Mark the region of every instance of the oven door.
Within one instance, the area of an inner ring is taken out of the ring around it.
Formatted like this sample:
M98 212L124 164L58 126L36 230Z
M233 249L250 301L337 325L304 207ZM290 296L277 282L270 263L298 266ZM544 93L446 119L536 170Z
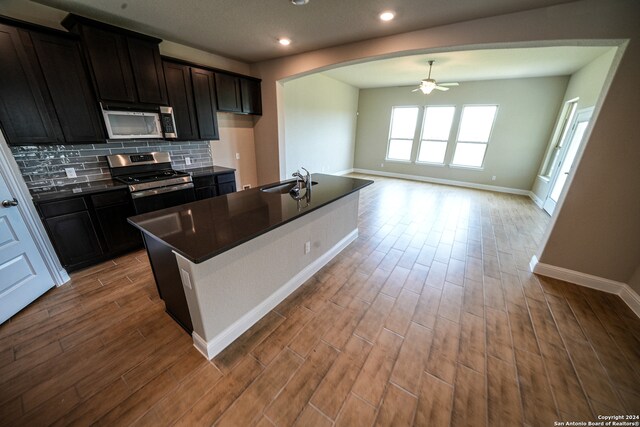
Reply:
M131 193L136 214L140 214L179 205L195 201L195 192L193 187L193 183L189 183L172 186L163 187L152 189L139 191Z

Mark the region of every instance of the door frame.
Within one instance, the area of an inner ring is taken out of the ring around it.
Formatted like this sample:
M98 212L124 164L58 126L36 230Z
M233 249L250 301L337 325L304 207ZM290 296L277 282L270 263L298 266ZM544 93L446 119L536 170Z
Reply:
M53 247L48 237L34 205L29 191L23 179L18 166L13 156L2 132L0 130L0 174L5 181L11 193L19 202L17 207L21 215L25 222L26 227L34 241L36 247L42 257L55 285L60 286L70 281L69 275L60 263Z
M545 207L559 177L570 146L570 142L574 135L579 121L584 121L584 117L587 116L587 129L593 119L594 106L585 108L576 110L571 122L569 125L569 129L564 136L565 140L560 142L563 144L562 151L559 156L559 163L549 180L548 190L546 195L542 202L542 209L550 215L554 215L546 210ZM553 212L556 210L560 200L563 196L567 188L571 185L573 173L578 157L578 153L582 153L582 149L587 137L586 130L585 130L576 152L571 170L558 198L555 202L555 206Z

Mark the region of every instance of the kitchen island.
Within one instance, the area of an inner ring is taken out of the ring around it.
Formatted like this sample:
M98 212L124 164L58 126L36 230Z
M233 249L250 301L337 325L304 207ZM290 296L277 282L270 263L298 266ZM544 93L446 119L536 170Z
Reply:
M270 185L186 204L129 218L129 222L142 231L159 292L170 314L192 335L195 347L210 360L296 289L357 237L358 201L359 191L373 181L313 173L311 195L297 200L289 194L287 186Z

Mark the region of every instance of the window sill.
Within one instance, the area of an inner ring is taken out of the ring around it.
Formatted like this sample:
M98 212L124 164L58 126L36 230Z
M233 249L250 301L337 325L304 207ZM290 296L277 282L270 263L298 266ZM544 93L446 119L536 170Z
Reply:
M443 163L437 163L416 161L415 164L417 165L426 166L439 167L443 167L447 166Z
M386 162L401 163L411 164L413 162L410 160L406 160L394 159L390 159L386 158L385 160Z
M460 169L473 170L480 171L484 170L484 167L465 166L461 165L457 165L449 164L448 167L454 169Z

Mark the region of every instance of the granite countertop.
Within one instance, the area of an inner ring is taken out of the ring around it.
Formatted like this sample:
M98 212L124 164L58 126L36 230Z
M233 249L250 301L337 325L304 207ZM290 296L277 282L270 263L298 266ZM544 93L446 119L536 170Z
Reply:
M189 169L185 169L184 172L190 173L194 177L223 174L221 173L235 172L237 169L220 166L213 165L215 166L204 167Z
M308 204L304 198L298 202L288 194L265 192L255 188L139 215L129 218L130 223L145 233L161 241L192 262L200 263L328 204L370 185L373 181L347 177L319 174L313 174L311 179L319 184L312 186L311 199Z
M32 198L35 203L70 197L120 189L126 189L127 185L112 179L106 179L97 181L81 182L62 186L58 186L53 189L47 191L31 193ZM215 175L231 172L233 172L237 169L214 165L213 166L189 169L183 171L190 173L193 177Z
M31 194L32 198L35 203L58 199L107 191L122 189L127 189L127 185L115 180L109 179L96 181L84 182L55 187L55 189L49 191L34 193Z

